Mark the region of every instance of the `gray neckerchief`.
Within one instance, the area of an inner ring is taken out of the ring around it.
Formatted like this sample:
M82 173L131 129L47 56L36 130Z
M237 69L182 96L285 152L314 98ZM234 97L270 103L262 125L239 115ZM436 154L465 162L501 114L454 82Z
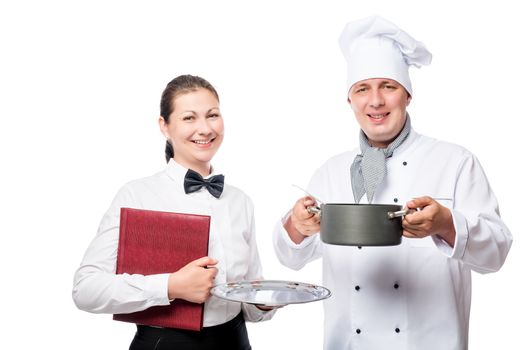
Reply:
M360 143L361 153L356 156L350 168L351 176L351 183L354 197L357 204L366 192L369 203L371 203L376 189L383 180L386 174L386 159L392 156L395 149L402 144L409 134L411 127L409 114L407 114L406 122L401 132L387 148L383 149L370 146L367 137L361 129L360 134Z

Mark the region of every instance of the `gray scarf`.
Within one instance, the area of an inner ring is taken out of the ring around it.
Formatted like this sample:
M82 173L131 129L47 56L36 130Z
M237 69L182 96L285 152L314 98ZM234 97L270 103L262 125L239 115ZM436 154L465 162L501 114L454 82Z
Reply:
M403 129L393 142L391 142L387 148L383 149L370 146L366 135L361 129L360 134L360 143L361 153L356 156L350 169L352 189L356 203L359 203L365 192L371 204L376 189L383 180L386 174L386 159L392 156L395 149L402 144L409 134L411 127L409 114L408 113Z

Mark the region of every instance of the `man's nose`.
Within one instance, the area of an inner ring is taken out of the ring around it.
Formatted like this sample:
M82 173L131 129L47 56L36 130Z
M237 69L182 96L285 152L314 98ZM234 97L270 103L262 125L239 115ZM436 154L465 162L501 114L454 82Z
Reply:
M373 90L371 91L370 102L370 106L376 108L383 106L385 104L383 95L382 95L381 91L377 89L378 90Z

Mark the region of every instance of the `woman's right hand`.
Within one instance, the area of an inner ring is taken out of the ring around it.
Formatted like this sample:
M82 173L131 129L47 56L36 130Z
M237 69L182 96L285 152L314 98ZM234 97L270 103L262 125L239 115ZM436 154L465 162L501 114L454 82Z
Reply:
M217 273L217 268L212 265L217 265L218 261L209 257L203 257L189 263L169 276L168 285L168 298L171 300L179 298L196 303L203 303L210 297L210 290L214 284L214 279Z

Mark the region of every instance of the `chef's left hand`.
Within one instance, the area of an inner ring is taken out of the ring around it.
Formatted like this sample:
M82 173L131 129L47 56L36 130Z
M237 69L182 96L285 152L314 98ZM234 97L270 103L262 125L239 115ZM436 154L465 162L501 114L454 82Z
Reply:
M422 238L431 235L438 235L447 242L450 246L454 246L455 236L455 232L452 215L450 210L440 204L432 198L428 196L416 198L406 203L406 207L410 209L415 209L419 208L420 210L408 215L404 216L402 223L403 229L403 236L411 238Z

